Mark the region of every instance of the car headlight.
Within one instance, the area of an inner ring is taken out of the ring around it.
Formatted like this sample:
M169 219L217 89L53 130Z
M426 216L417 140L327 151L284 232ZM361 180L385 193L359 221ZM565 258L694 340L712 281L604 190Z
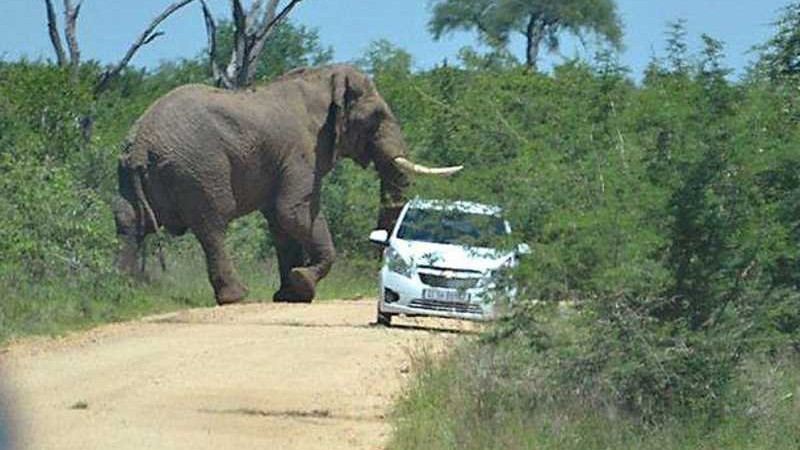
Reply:
M386 263L389 270L396 273L410 278L412 273L412 266L406 261L403 258L394 248L390 247L386 249Z

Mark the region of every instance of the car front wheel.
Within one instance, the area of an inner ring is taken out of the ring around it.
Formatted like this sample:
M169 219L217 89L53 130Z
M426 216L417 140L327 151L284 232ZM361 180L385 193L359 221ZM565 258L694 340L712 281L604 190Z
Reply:
M376 320L377 324L383 326L387 326L387 327L391 326L392 314L385 313L378 310Z

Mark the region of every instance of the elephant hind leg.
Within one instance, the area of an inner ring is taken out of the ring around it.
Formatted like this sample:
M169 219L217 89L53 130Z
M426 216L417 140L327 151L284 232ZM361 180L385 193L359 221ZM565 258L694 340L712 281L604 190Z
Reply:
M204 251L206 258L209 279L213 287L217 304L222 305L236 303L244 299L248 293L248 288L236 278L233 266L224 247L224 227L199 227L193 230Z

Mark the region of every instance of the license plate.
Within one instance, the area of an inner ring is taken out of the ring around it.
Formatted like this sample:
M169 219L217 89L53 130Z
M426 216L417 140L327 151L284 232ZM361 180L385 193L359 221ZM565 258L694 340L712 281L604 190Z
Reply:
M423 289L423 295L424 299L432 300L449 301L455 302L458 301L464 301L466 297L466 294L455 290L435 289Z

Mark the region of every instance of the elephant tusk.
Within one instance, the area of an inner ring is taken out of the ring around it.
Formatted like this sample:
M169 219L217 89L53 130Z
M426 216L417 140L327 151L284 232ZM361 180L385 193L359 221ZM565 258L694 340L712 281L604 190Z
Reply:
M463 169L462 165L452 167L432 168L414 163L403 157L396 157L393 161L398 168L410 173L422 175L430 175L449 176Z

